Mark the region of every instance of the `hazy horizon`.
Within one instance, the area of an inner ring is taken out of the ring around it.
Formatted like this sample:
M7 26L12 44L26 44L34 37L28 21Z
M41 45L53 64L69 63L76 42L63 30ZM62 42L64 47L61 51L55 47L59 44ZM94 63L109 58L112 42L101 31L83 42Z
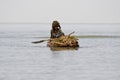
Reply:
M120 23L120 4L119 6L120 0L0 0L0 23L50 23L54 20L58 20L61 23Z

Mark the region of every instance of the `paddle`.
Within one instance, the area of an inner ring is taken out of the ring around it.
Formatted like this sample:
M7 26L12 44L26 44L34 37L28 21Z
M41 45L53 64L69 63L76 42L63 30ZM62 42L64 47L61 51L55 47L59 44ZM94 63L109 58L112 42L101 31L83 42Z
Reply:
M49 39L47 40L43 40L31 42L34 43L41 43L47 41L49 41Z
M72 32L67 36L69 36L74 33L76 33L74 31Z

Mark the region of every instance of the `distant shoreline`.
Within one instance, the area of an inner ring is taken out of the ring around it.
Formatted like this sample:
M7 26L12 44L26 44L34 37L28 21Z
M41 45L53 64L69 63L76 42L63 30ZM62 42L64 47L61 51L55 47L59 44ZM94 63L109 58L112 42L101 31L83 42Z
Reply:
M59 23L62 24L120 24L120 23ZM0 23L1 24L52 24L50 23L13 23L9 22L11 23Z

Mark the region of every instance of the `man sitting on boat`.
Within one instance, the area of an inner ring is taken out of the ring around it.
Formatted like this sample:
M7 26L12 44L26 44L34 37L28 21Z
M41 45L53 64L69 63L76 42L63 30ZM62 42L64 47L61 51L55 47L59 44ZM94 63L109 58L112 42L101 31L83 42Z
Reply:
M36 41L32 43L40 43L46 41L48 41L47 46L52 47L79 47L78 41L76 40L78 40L75 36L71 36L71 34L75 33L73 32L68 35L64 35L64 34L61 29L61 27L58 21L53 21L52 26L50 39L46 40Z

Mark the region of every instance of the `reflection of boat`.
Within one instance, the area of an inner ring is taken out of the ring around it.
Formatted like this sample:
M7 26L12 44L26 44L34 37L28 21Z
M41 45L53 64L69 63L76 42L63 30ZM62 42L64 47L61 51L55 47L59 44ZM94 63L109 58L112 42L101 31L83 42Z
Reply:
M49 47L79 47L78 40L77 42L78 39L76 37L72 36L63 36L59 38L50 39L47 44Z
M51 47L49 48L53 51L58 51L71 50L78 50L80 48L78 47Z

